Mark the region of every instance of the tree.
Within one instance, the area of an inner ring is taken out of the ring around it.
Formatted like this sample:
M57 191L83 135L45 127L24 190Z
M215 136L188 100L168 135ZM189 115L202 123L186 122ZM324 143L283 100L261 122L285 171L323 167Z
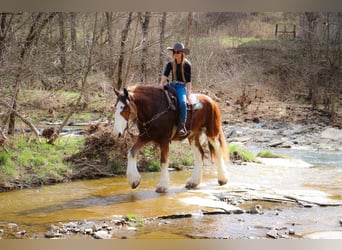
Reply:
M62 84L64 85L66 80L66 39L64 23L65 17L65 13L60 12L57 16L58 16L59 34L59 58L59 62L58 67L60 71Z
M122 76L123 71L123 67L125 52L126 44L130 26L132 21L132 16L133 12L129 12L127 20L124 28L122 32L120 44L120 49L118 63L118 74L117 78L118 78L116 86L113 87L115 88L121 89L123 83Z
M143 14L139 13L139 17L141 25L142 31L142 35L141 48L142 46L141 55L141 76L140 80L142 83L146 83L147 81L146 59L146 58L148 54L148 47L147 45L148 37L149 21L150 23L151 12L145 12L145 14Z
M75 12L71 12L70 15L70 29L71 45L71 50L74 51L76 50L77 42L77 37L76 26L77 28L76 21L76 14Z
M34 41L38 39L43 29L46 25L57 13L39 13L37 14L32 14L33 21L30 28L25 40L24 44L20 52L19 57L18 66L15 78L15 83L11 105L11 109L14 109L10 113L8 130L8 134L14 134L15 126L15 112L14 112L17 108L17 101L20 89L21 89L21 70L27 55Z
M158 70L159 74L158 82L160 82L161 78L161 73L163 69L164 65L165 55L165 32L167 16L167 12L163 12L159 23L160 29L160 38L159 36L160 42L160 48L159 59L159 63Z
M192 29L193 13L191 12L188 13L187 24L187 28L185 42L185 47L190 47L191 30Z
M8 34L12 24L13 18L15 14L11 13L0 13L0 65L2 64L3 60L3 55L5 47L5 42L7 34Z
M109 79L113 79L114 73L114 64L112 60L113 60L114 52L113 32L112 31L113 13L109 12L107 12L105 13L106 21L107 34L108 46L108 52L110 60L109 59L108 68L108 75Z

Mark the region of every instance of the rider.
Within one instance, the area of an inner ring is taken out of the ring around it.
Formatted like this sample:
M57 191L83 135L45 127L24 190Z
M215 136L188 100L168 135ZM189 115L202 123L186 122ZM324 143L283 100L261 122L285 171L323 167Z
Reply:
M185 136L187 133L185 126L187 115L187 103L191 104L190 98L191 90L191 65L189 61L185 57L186 54L189 54L190 50L184 47L182 43L176 42L173 47L168 47L167 49L172 51L173 55L173 60L167 63L163 74L160 83L160 87L163 88L166 81L171 71L172 73L172 80L170 84L176 91L176 95L179 103L181 120L178 129L178 134L181 136Z

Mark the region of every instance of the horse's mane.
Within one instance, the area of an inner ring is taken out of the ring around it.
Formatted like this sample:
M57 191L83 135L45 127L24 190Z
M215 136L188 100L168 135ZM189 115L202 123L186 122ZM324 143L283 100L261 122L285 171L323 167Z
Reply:
M145 94L151 97L151 96L160 95L161 91L162 90L158 87L154 85L150 85L134 84L136 85L132 85L128 87L127 88L128 92L130 92L134 95L132 96L137 96L134 94Z

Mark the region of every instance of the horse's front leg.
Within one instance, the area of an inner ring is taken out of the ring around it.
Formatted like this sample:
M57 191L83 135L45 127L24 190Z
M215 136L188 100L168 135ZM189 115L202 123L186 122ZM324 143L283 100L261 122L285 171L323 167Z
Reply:
M167 192L169 185L169 174L168 170L169 164L168 156L169 150L169 143L167 140L166 142L160 143L161 157L160 161L161 165L161 169L160 180L159 184L157 185L156 192L160 193L164 193Z
M134 145L129 151L128 154L128 160L126 174L129 185L134 189L138 187L140 183L141 179L141 175L139 173L137 169L137 155L142 146L145 145L146 142L142 141L139 137L137 141Z

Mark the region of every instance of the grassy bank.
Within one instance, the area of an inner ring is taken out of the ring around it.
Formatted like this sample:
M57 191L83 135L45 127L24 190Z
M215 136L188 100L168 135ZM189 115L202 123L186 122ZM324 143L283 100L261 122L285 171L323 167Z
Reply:
M68 181L72 173L72 165L64 160L66 156L67 156L78 151L84 142L84 139L80 137L62 137L56 141L55 145L48 144L43 140L40 142L28 140L28 137L16 136L11 139L11 141L7 147L7 152L4 150L0 151L0 190L9 190L24 187Z
M111 134L111 129L107 127L103 128L99 128L97 132L93 134L89 134L84 137L61 137L52 145L43 140L39 142L35 140L29 140L30 136L18 135L13 138L6 148L0 151L0 191L7 191L22 188L70 181L74 179L87 179L124 174L126 169L127 159L125 158L133 140L121 139L115 139ZM179 170L193 166L194 162L191 150L187 143L183 143L175 142L170 145L170 167ZM138 161L139 171L146 172L153 172L160 171L159 157L160 153L159 147L149 144L141 150ZM232 161L255 161L255 156L247 150L232 144L230 147L230 156Z

